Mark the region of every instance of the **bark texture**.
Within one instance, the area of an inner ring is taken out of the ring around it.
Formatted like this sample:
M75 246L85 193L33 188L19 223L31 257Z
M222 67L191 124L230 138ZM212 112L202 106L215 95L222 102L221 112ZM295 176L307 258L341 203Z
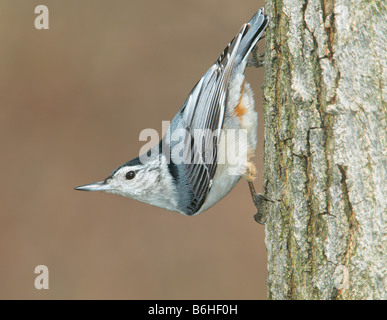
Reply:
M387 123L386 119L387 85L387 25L386 4L382 1L318 0L273 0L267 2L266 10L271 20L266 33L265 79L264 90L265 152L264 191L275 203L265 202L266 226L266 242L268 257L268 297L272 299L386 299L386 221L387 171Z

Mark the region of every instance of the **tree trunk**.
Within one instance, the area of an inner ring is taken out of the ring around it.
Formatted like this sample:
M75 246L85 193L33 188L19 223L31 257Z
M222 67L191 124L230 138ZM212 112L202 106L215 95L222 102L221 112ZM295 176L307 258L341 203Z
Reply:
M386 104L387 98L387 42L386 7L384 1L316 0L267 0L266 11L271 20L266 32L265 74L264 95L265 149L264 191L275 203L265 202L264 207L266 218L266 242L268 258L268 298L273 299L386 299L386 227L387 166L386 162L387 138Z

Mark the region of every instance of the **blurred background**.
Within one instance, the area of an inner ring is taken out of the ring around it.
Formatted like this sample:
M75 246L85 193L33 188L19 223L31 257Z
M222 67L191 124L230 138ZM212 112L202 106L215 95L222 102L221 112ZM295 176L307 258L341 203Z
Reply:
M163 0L132 1L124 0L49 0L0 0L0 135L2 179L0 185L0 299L266 299L266 255L264 241L264 229L252 219L256 211L245 182L241 181L229 195L207 212L193 217L188 217L110 194L73 191L73 187L105 179L113 169L136 156L144 143L138 140L140 131L151 127L161 132L161 121L172 119L194 85L211 65L240 28L265 3L254 0L231 1L219 0ZM262 182L263 137L261 91L263 68L247 70L247 76L255 92L257 110L260 116L259 139L255 161L259 172L255 187L260 191ZM42 264L49 268L49 290L38 290L34 288L35 266ZM35 7L41 4L47 5L49 12L49 30L35 30Z

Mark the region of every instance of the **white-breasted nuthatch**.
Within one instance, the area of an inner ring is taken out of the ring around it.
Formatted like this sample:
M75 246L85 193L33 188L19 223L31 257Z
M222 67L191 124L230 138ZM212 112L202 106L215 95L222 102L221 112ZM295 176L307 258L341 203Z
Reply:
M243 175L248 182L254 202L259 198L268 199L256 194L252 183L256 174L255 166L250 160L256 150L258 117L254 107L253 93L250 86L245 80L244 73L250 53L262 35L269 21L262 7L240 30L221 55L194 87L179 111L172 121L167 133L156 147L151 149L147 153L127 162L112 172L110 176L103 181L76 187L75 190L94 191L103 191L138 200L156 206L187 215L195 215L208 209L229 193ZM222 157L224 161L220 161L221 155L229 154L228 149L244 149L243 155L239 155L241 161L231 161ZM171 138L175 132L184 132L180 139ZM201 135L194 135L198 130Z

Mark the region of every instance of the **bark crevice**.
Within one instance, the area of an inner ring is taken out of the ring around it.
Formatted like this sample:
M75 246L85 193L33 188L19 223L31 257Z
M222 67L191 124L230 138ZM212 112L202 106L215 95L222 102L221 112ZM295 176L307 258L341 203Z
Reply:
M266 35L264 99L265 146L264 190L268 197L277 200L275 204L266 206L266 242L268 257L268 298L279 299L283 298L311 299L386 298L385 282L386 272L383 261L387 244L384 224L387 217L385 194L387 190L386 137L387 127L386 112L387 90L387 44L386 7L376 2L363 2L358 7L350 0L338 3L332 0L309 0L301 2L295 0L267 1L267 11L271 19Z

